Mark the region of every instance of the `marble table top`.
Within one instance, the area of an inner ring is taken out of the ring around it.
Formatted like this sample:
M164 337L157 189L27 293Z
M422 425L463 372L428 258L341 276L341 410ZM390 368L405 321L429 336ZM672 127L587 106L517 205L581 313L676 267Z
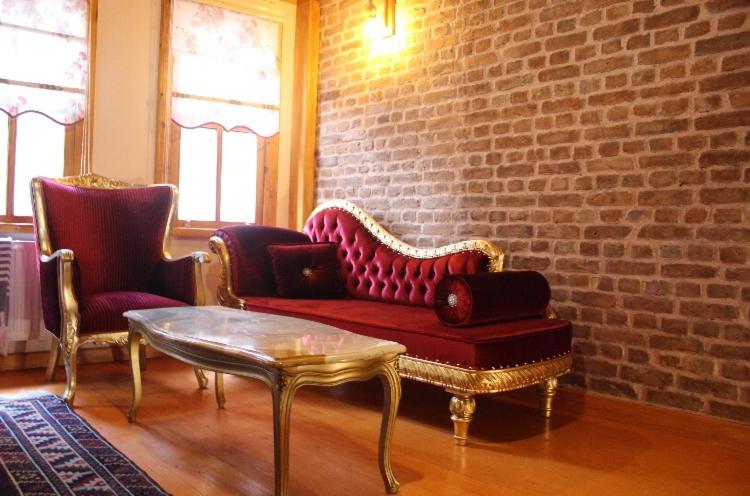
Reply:
M310 365L372 359L388 354L398 354L406 351L404 346L394 342L377 339L353 333L328 325L298 318L247 311L217 306L175 307L128 311L123 314L142 331L178 345L183 344L204 347L221 353L249 358L262 363L280 365Z

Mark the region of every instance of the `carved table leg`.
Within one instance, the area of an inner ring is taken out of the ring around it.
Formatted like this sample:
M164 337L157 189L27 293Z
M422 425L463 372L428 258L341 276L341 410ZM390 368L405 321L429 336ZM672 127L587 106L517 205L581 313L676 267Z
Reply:
M54 381L58 359L59 359L60 343L58 339L53 337L51 343L49 359L45 376L48 383Z
M224 382L223 377L223 373L216 371L215 374L215 392L217 404L219 409L223 409L225 404Z
M380 378L384 389L384 402L379 445L379 468L388 494L396 494L399 489L399 484L393 473L390 460L390 446L393 432L393 428L396 418L401 395L401 388L400 379L396 370L395 362L391 362L384 365Z
M468 432L469 426L473 418L473 414L476 407L473 395L470 394L448 391L455 395L450 399L450 405L451 419L454 424L454 440L456 445L463 446L467 444Z
M145 342L144 344L143 341L139 347L139 356L141 371L145 371L146 369L146 351Z
M546 379L539 383L539 411L541 416L547 418L551 417L553 399L557 390L558 382L557 377L551 377L553 378Z
M283 382L285 378L279 378L277 382L272 385L273 419L274 429L274 444L275 496L287 496L288 492L289 464L289 438L290 418L292 402L296 388L294 379L287 378L287 383Z
M206 389L208 385L208 380L202 368L197 367L192 367L194 368L194 372L200 389Z
M141 338L139 334L131 330L129 334L129 354L132 376L132 396L131 405L128 414L128 420L130 423L135 422L137 412L141 401L142 391L140 356L140 346Z

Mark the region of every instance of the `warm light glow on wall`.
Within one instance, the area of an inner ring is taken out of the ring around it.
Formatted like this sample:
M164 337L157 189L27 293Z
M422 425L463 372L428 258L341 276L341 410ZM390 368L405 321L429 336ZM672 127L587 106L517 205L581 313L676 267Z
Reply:
M381 18L377 17L368 17L364 27L365 35L367 39L375 42L382 39L389 37L388 30Z
M396 0L368 0L367 12L368 18L365 27L365 32L368 38L375 40L390 37L395 35L396 29L396 7L395 9Z
M376 16L372 16L372 10L368 8L368 18L364 26L364 36L370 46L370 55L374 57L381 57L399 52L406 48L407 44L409 20L407 17L408 13L406 9L400 8L397 9L395 0L374 0L369 4L375 7ZM385 9L392 8L391 15L393 31L385 21L387 12L382 11ZM390 7L387 5L390 1Z

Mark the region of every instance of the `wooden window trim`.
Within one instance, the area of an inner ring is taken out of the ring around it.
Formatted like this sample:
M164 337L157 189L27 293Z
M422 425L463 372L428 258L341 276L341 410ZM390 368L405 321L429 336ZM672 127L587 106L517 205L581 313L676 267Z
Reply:
M0 213L0 232L17 233L33 233L33 218L29 216L19 216L10 214L16 194L30 194L28 190L15 192L16 154L17 122L18 117L23 117L23 113L21 116L9 118L8 151L6 175L7 179L6 188L6 209ZM84 138L86 130L85 120L81 120L65 126L63 176L74 175L81 173L84 154Z
M289 150L289 169L283 177L289 181L289 198L278 195L280 173L278 166L280 154L280 143L279 136L268 142L267 153L258 157L259 163L258 178L262 177L263 185L258 190L262 203L256 210L256 223L286 227L301 227L301 222L313 208L313 184L316 166L315 156L317 115L317 68L319 37L320 0L296 0L297 12L292 24L295 31L295 39L292 47L292 80L291 123ZM179 145L179 139L175 144L171 115L171 86L172 78L171 55L172 0L162 0L159 59L159 77L157 111L157 137L155 159L155 182L177 184L177 175L170 157ZM173 233L176 237L199 238L207 239L214 232L215 228L232 223L214 223L210 226L200 226L193 221L188 228L176 221ZM201 0L209 4L235 10L242 9L238 2L231 0Z
M299 97L293 108L293 137L291 153L290 187L292 192L290 196L288 227L300 230L314 207L314 187L317 165L316 156L317 134L318 72L318 61L320 37L320 0L297 0L294 83L294 94Z
M159 86L159 99L157 109L157 133L155 175L155 183L166 182L179 185L179 157L180 137L179 126L171 119L172 83L172 41L171 37L173 16L173 0L162 0L162 11L160 35ZM269 158L278 158L278 146L279 134L269 138L265 138L256 134L260 148L262 143L269 143L270 152L259 154L257 158L256 209L255 224L274 224L276 213L276 180L278 176L278 159L272 162ZM179 237L208 239L217 228L238 223L217 221L186 221L175 218L173 226L173 235ZM245 11L240 6L227 1L198 0L222 8ZM221 162L220 157L217 163L217 219L220 206L220 166ZM218 143L218 153L221 154L221 143ZM223 128L214 126L222 132ZM215 127L209 125L201 127ZM270 146L275 142L276 146Z

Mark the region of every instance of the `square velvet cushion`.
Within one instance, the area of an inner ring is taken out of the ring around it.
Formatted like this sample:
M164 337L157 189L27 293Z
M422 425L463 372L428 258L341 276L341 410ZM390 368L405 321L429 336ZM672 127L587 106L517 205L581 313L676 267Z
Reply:
M275 281L276 290L279 296L290 298L337 298L343 295L344 283L340 270L340 265L337 255L337 243L306 243L304 244L273 244L267 246Z

